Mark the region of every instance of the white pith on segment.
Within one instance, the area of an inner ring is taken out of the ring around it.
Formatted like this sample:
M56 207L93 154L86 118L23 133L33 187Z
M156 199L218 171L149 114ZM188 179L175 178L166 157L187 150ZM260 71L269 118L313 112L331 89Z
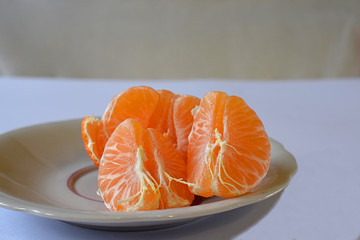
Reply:
M137 163L135 167L135 171L140 181L140 190L134 195L129 198L121 200L118 200L118 203L124 203L130 201L134 199L138 196L140 195L138 202L133 206L129 208L127 208L127 211L133 211L143 206L145 194L146 190L148 190L146 183L150 186L152 191L157 192L155 191L159 191L159 186L156 182L155 180L146 169L143 162L147 160L144 151L143 147L141 145L138 147L137 156Z
M175 178L169 175L164 169L159 159L155 157L155 160L157 164L159 172L160 179L159 181L159 185L165 189L167 193L171 194L167 194L166 198L168 202L168 207L176 207L187 206L191 204L192 203L188 200L180 196L172 191L171 186L171 182L174 181L190 186L196 184L193 184L189 183L182 178ZM167 182L164 178L164 175L168 180L168 184ZM174 200L171 199L176 199Z
M228 173L226 168L224 165L224 153L229 150L228 148L232 149L240 158L242 155L236 148L225 141L221 139L221 135L217 129L215 129L214 134L216 137L216 141L212 144L208 144L205 161L208 167L211 174L211 189L214 194L217 195L219 194L219 188L221 184L227 189L228 193L234 196L238 196L243 194L254 188L262 178L262 176L258 176L259 180L254 183L250 185L246 184L242 184L242 183L236 180ZM218 153L216 157L212 154L214 150L217 146L221 147ZM262 165L261 160L255 159L260 165ZM246 180L245 175L248 174L256 174L254 173L246 173L243 177L244 180ZM213 168L211 168L210 163L213 162ZM225 177L231 181L227 181L223 178Z
M215 144L212 144L208 143L206 147L205 154L205 159L204 159L206 166L207 166L210 173L211 181L212 183L214 180L214 174L213 170L214 170L211 165L211 162L213 162L212 155L213 157L213 152L216 146L217 146L216 141Z
M154 129L148 129L144 141L145 151L150 161L148 167L152 166L150 170L160 187L160 202L159 209L187 206L191 204L192 199L189 198L190 196L186 194L183 197L182 193L186 193L191 194L188 188L188 184L184 179L186 176L185 160L181 156L176 150L174 146L168 141L158 132ZM168 150L163 151L164 149Z
M194 170L188 173L190 182L196 183L195 187L191 187L191 191L196 194L201 195L211 196L211 185L216 175L214 167L214 158L213 156L219 145L216 142L215 136L210 134L218 126L218 122L222 122L222 116L219 114L215 114L215 112L222 112L223 106L222 104L226 102L227 94L215 92L217 93L207 93L201 100L200 105L192 110L192 114L194 115L194 122L189 137L189 149L190 153L188 162ZM198 176L191 173L200 171ZM200 142L204 144L196 144Z
M244 191L239 191L237 187L234 185L235 184L241 187L241 189L245 189L248 187L247 186L240 183L233 179L227 172L224 166L223 161L223 155L226 150L227 146L233 149L240 157L242 154L236 150L237 149L221 139L221 135L217 129L215 129L216 142L214 143L214 147L219 146L220 146L220 150L217 156L216 157L216 161L215 166L218 165L218 171L217 175L220 182L223 186L227 188L227 190L233 194L241 195L240 194ZM211 187L213 192L216 194L218 191L217 183L214 178L213 178ZM226 175L225 176L231 180L234 184L232 184L224 181L223 179L222 172Z
M203 174L203 178L207 176L207 183L202 187L202 179L193 175L191 181L196 183L198 187L193 187L192 191L197 194L207 191L206 189L208 185L211 193L218 196L233 197L242 195L254 189L261 181L265 177L269 164L269 146L268 138L262 125L255 112L247 106L245 102L240 98L235 96L228 96L224 102L224 108L217 108L209 102L211 98L216 99L220 95L215 95L206 98L207 102L202 103L195 114L195 120L198 115L198 119L194 124L189 139L206 143L207 144L199 147L193 144L191 148L197 152L193 163ZM210 108L207 112L202 111L202 106ZM233 121L239 125L232 125ZM257 140L261 146L256 145ZM204 135L209 137L198 137ZM215 123L213 119L218 119ZM249 145L249 149L244 147ZM232 171L233 167L236 171ZM250 143L254 141L254 144Z
M147 160L142 146L140 142L142 132L141 130L138 136L134 130L134 124L140 124L131 119L125 121L118 126L119 130L114 132L108 141L108 144L104 151L99 169L99 176L98 183L103 195L104 202L107 208L113 211L129 211L153 209L158 207L159 200L158 186L145 167L144 164ZM148 195L152 199L148 206L144 202ZM127 141L128 138L135 140L133 141Z
M160 133L153 129L141 129L136 132L134 124L142 125L135 120L129 119L120 124L110 138L104 152L102 161L99 168L99 188L103 190L102 194L106 206L113 211L125 211L152 210L162 208L178 207L190 205L192 200L190 191L186 185L180 186L188 183L184 180L186 177L186 168L182 164L183 159L180 154L176 152L175 148ZM162 147L171 147L175 151L161 151ZM135 141L127 141L128 137ZM187 191L188 195L181 195Z
M199 105L195 106L191 111L191 114L194 118L199 109Z

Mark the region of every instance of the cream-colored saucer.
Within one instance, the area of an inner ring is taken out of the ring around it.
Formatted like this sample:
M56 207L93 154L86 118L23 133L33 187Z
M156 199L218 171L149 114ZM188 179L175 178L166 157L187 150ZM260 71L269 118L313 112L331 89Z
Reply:
M77 225L95 228L125 230L138 230L162 228L184 223L202 217L234 209L266 199L278 193L286 187L297 170L297 165L293 156L285 150L281 144L271 139L272 154L269 172L259 187L250 193L238 198L226 199L215 197L200 201L189 207L161 210L137 212L114 213L106 209L100 198L96 195L97 187L97 169L93 165L84 148L81 136L81 119L32 126L0 135L0 206L9 209L27 212L36 215L60 220Z

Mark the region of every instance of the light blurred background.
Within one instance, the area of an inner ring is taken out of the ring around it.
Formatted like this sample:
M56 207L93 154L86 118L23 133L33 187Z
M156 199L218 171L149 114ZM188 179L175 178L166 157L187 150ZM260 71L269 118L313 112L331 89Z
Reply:
M293 1L277 0L150 0L0 0L0 75L13 76L31 76L77 78L123 79L172 79L213 78L246 79L275 79L330 78L360 76L360 0L297 0Z

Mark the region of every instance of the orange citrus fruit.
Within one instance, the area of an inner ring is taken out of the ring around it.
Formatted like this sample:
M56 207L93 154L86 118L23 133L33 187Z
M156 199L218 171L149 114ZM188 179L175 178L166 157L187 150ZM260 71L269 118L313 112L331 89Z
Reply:
M99 168L98 175L98 186L106 206L113 211L135 211L161 209L188 206L194 201L194 195L204 197L218 196L223 197L235 197L240 196L254 189L265 176L269 168L271 152L269 139L262 123L257 115L245 102L242 98L217 91L207 93L201 100L195 96L175 94L167 90L155 90L150 87L141 86L130 88L116 95L110 102L101 118L89 117L84 118L81 125L82 135L86 150L93 161Z
M185 162L172 144L161 133L154 129L144 128L141 123L134 119L127 119L118 125L106 143L102 158L100 162L98 177L98 186L106 206L113 211L130 211L149 210L187 206L191 204L194 196L189 190L186 181L186 175L187 171Z
M245 102L242 98L235 96L228 96L226 93L214 91L206 94L202 99L199 107L196 112L191 132L189 136L188 157L187 163L188 171L188 181L191 183L190 188L193 193L205 197L209 197L215 195L222 197L234 197L242 195L250 191L256 187L265 176L269 167L271 151L269 139L265 131L262 123L257 115Z

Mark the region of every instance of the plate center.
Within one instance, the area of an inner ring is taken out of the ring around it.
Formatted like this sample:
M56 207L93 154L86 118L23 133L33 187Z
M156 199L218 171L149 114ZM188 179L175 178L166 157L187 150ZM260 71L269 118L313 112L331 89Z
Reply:
M79 196L88 200L99 202L103 202L101 198L101 197L96 194L97 190L97 167L95 166L87 166L76 171L71 174L67 181L67 185L70 191Z

